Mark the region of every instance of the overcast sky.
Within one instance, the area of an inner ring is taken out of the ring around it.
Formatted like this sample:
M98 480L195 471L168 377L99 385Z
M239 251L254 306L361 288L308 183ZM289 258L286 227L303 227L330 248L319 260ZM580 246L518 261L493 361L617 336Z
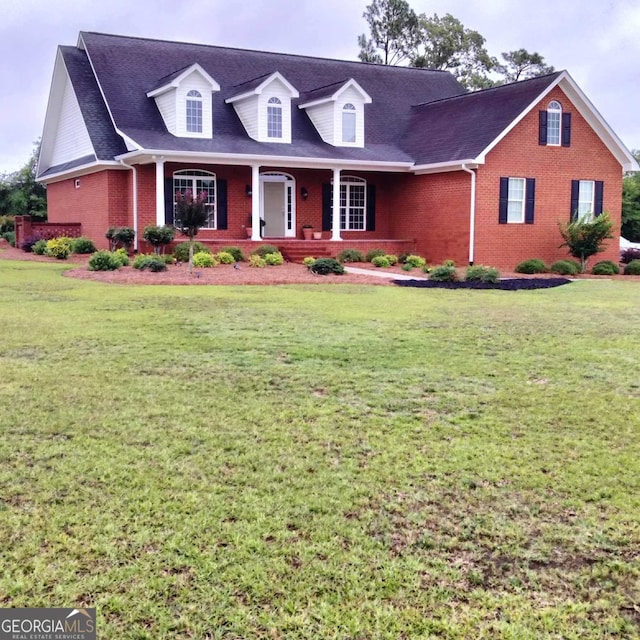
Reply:
M368 30L362 15L369 0L190 0L181 3L174 0L0 0L0 174L18 169L26 163L36 139L41 135L57 44L75 45L80 30L186 41L344 59L357 59L357 35ZM417 13L451 13L466 26L480 32L486 39L486 47L492 55L520 48L538 52L557 69L567 69L628 148L640 148L640 0L414 0L409 2Z

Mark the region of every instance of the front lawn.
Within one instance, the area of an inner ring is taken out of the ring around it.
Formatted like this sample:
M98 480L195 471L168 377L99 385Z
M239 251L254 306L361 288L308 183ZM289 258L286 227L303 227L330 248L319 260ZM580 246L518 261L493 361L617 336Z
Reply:
M348 285L269 287L126 287L59 277L66 265L0 261L0 430L0 605L4 607L96 606L101 640L256 638L304 639L433 638L639 638L640 632L640 388L638 352L640 341L640 289L638 283L589 280L543 291L449 291Z

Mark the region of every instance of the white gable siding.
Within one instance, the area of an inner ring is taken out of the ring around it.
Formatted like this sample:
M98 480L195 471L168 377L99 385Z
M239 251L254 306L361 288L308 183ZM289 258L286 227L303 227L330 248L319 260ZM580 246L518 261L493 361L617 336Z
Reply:
M176 114L176 90L174 89L160 95L155 98L156 104L166 125L167 129L171 134L176 135L177 133L176 125L177 121Z
M258 108L258 100L259 96L255 95L233 103L234 108L248 135L253 139L259 141Z
M74 91L68 78L65 73L64 86L59 116L54 129L54 138L48 165L53 166L83 157L95 153Z
M332 102L329 102L306 108L305 110L324 142L334 145L335 118L334 113L336 105Z
M212 128L212 94L211 87L207 81L202 77L200 73L194 72L182 80L176 91L176 110L177 114L176 135L179 137L192 137L211 138L213 133ZM186 128L186 99L187 93L192 90L197 90L202 96L202 105L203 129L202 133L188 132Z
M277 78L264 87L259 97L258 108L258 120L259 140L265 142L274 142L291 143L291 99L289 89ZM274 97L280 99L282 110L282 138L278 139L274 138L268 138L267 119L267 105L269 100Z

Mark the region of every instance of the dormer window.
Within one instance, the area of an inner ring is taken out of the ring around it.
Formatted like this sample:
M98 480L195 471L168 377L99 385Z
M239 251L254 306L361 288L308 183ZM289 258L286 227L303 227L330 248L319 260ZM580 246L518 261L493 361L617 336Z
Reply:
M343 106L342 115L342 141L345 143L356 143L356 109L354 105L350 103L348 103Z
M547 145L560 145L561 141L562 108L560 103L554 100L550 102L547 108Z
M282 103L280 99L276 97L273 97L268 100L267 109L267 137L281 139L282 137Z
M202 133L203 118L202 115L202 94L196 90L192 90L187 93L186 104L186 126L187 132Z

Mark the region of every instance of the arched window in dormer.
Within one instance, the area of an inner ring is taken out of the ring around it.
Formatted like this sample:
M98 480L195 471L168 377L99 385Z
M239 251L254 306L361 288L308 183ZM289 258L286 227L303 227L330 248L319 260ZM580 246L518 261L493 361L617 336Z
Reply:
M282 103L280 99L276 97L273 97L268 100L267 109L267 138L282 138Z
M558 101L554 100L548 104L547 111L547 145L560 145L561 141L562 106Z
M187 132L202 133L203 129L203 106L201 93L196 90L192 90L187 93L186 104L186 128Z
M342 114L342 143L356 143L356 109L354 105L350 103L346 103L343 107Z

